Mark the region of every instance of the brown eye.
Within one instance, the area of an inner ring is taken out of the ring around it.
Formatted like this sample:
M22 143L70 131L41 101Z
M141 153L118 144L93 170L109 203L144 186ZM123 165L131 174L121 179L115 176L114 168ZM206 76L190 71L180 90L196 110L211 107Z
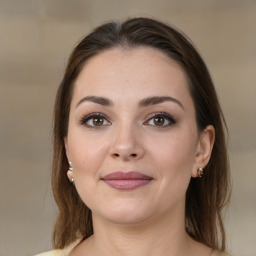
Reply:
M156 126L160 126L164 125L165 121L165 119L161 117L155 117L154 119L154 123Z
M160 112L162 113L155 113L149 116L149 118L144 124L160 128L166 128L171 126L175 124L176 124L176 122L174 118L170 115L164 112Z
M89 128L101 128L106 126L111 125L111 124L103 114L99 113L92 113L84 117L80 120L80 124L83 125L87 126Z
M100 117L97 117L93 119L93 125L95 126L99 126L103 125L104 121L104 119Z

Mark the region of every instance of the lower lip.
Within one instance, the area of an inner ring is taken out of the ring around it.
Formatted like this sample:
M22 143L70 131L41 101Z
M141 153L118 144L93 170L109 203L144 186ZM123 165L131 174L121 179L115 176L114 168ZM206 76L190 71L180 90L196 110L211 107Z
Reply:
M129 180L125 179L127 180L104 180L105 184L106 183L113 188L120 190L132 190L146 185L152 180L150 179L133 179Z

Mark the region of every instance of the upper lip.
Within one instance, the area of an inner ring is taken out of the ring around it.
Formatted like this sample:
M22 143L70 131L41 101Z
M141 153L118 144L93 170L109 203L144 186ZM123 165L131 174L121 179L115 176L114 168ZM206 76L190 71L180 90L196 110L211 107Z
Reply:
M138 180L152 180L153 178L147 175L143 174L139 172L132 171L128 172L118 171L117 172L113 172L109 174L108 174L101 179L106 180Z

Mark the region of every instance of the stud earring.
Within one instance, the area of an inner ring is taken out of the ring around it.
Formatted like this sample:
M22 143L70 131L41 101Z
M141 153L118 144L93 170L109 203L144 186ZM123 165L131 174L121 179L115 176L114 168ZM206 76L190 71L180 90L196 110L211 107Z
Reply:
M69 165L69 169L67 170L72 171L73 171L72 165L71 161L68 161Z
M73 169L71 161L68 161L69 165L69 166L67 174L68 178L70 182L70 183L74 184L74 180L75 179L71 178Z
M198 168L198 177L201 178L203 174L203 170L204 172L203 168L199 167L201 168Z

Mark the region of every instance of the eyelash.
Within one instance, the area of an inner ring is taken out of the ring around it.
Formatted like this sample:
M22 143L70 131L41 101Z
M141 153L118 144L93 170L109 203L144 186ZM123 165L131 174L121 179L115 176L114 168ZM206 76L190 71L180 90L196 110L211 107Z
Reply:
M169 114L165 112L161 112L159 113L155 113L149 116L148 120L145 122L144 123L144 124L148 124L151 120L153 120L157 118L160 118L164 120L164 123L168 122L169 123L160 126L156 125L151 125L156 127L159 128L164 128L169 127L175 124L176 124L176 120Z
M99 129L105 126L107 126L111 125L111 122L108 121L108 118L104 114L99 112L100 113L91 113L81 118L79 123L91 129ZM176 122L176 121L172 116L165 112L159 112L161 113L156 113L152 114L148 117L147 121L142 124L144 124L157 127L158 128L164 128L169 127L177 123ZM159 126L157 125L149 124L149 122L157 118L160 118L164 120L164 124ZM102 119L103 123L103 124L98 126L89 124L88 123L91 119L92 121L97 118ZM108 124L104 124L105 120L106 122L107 120ZM167 121L167 125L166 123Z
M103 126L107 126L111 124L109 121L107 121L108 118L102 113L91 113L87 115L86 116L81 118L80 123L81 125L85 125L87 127L91 129L99 129L103 127ZM106 121L110 124L105 124L98 126L94 126L87 123L91 120L92 120L92 121L97 118L102 119L104 123Z

